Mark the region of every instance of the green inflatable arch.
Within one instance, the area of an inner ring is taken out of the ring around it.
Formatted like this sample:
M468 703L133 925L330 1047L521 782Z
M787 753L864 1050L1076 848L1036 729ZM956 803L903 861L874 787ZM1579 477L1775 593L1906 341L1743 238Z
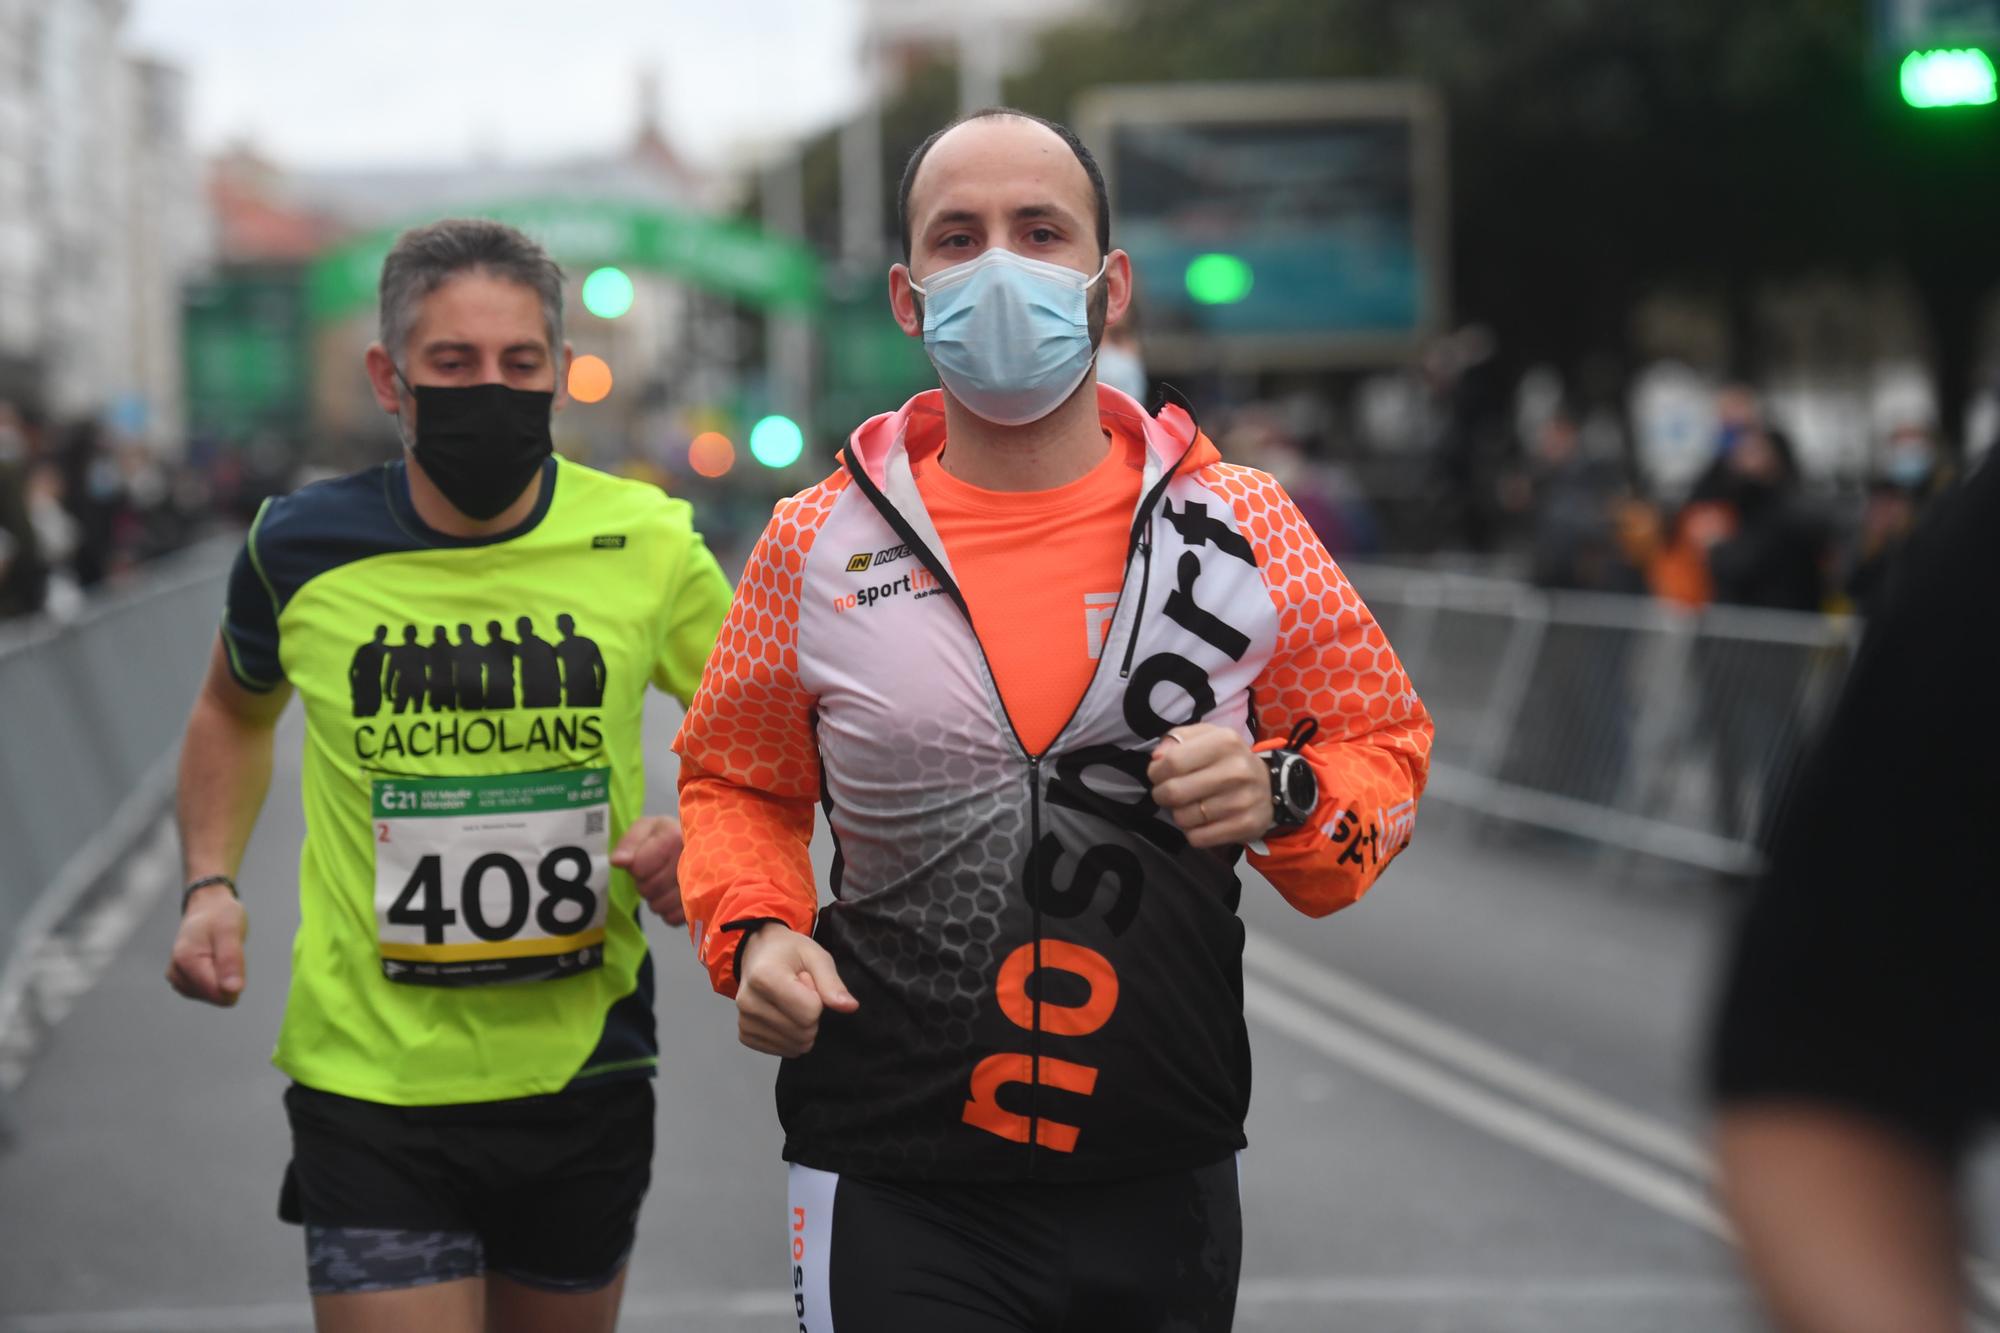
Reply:
M462 210L459 215L491 218L520 228L544 244L555 259L575 272L611 265L661 272L760 307L810 316L819 306L823 279L818 258L803 243L769 234L741 221L623 202L533 199ZM314 322L330 322L374 308L383 259L404 227L430 220L420 219L350 239L314 260L307 272L307 310Z

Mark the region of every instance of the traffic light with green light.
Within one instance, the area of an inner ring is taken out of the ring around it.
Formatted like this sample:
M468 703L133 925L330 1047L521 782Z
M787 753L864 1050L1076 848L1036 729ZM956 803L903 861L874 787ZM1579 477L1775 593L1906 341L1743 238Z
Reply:
M1996 68L1986 51L1976 48L1911 51L1900 66L1900 88L1903 99L1910 107L1925 109L1962 106L1990 105L1996 102Z
M1248 296L1253 287L1254 275L1250 265L1238 256L1224 253L1209 253L1198 256L1187 265L1184 280L1189 296L1199 303L1207 305L1235 304Z

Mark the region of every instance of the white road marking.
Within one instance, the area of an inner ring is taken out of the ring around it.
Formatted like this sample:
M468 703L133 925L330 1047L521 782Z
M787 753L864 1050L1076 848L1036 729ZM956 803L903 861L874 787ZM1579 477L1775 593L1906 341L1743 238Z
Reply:
M43 1039L96 983L161 894L169 889L175 878L178 842L171 819L161 817L138 838L115 882L94 898L80 903L78 918L56 924L17 960L21 978L16 1002L0 1022L0 1093L10 1092L23 1082Z
M1476 1127L1537 1154L1733 1244L1733 1233L1709 1200L1705 1185L1714 1177L1710 1158L1687 1136L1659 1121L1512 1055L1487 1042L1411 1008L1260 932L1245 930L1246 1013L1341 1063ZM2000 1269L1976 1255L1964 1257L1969 1280L1986 1307L1979 1328L2000 1329L1990 1311L2000 1311ZM1478 1079L1529 1104L1527 1109L1499 1099L1469 1079ZM1702 1189L1651 1164L1672 1166L1702 1182ZM1266 982L1279 982L1317 1004L1304 1004ZM1616 1147L1605 1147L1570 1126L1591 1130ZM1445 1067L1438 1070L1399 1049L1416 1051Z
M1290 997L1255 977L1245 975L1245 1012L1302 1044L1469 1125L1565 1167L1652 1208L1727 1241L1732 1233L1701 1188L1628 1152L1593 1140L1542 1111L1508 1102L1467 1079L1434 1066L1320 1008Z
M1465 1279L1422 1276L1383 1278L1333 1276L1301 1279L1278 1278L1244 1279L1239 1290L1238 1307L1270 1305L1351 1306L1462 1306L1516 1308L1523 1305L1596 1305L1619 1304L1674 1305L1695 1302L1741 1305L1748 1300L1743 1284L1713 1280L1647 1277L1558 1280Z
M1258 931L1246 931L1245 964L1266 980L1285 987L1400 1044L1588 1130L1613 1143L1704 1179L1710 1174L1709 1158L1688 1136L1663 1122L1624 1106L1561 1076L1555 1075L1470 1034L1425 1015Z

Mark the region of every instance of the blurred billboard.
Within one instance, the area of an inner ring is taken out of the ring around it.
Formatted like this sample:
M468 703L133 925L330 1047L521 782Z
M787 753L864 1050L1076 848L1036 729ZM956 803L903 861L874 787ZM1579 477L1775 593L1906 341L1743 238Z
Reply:
M194 433L239 438L266 430L294 439L305 431L311 403L307 292L297 267L280 265L225 265L185 288L182 331L188 424Z
M1886 44L1894 48L1957 43L1979 45L2000 42L2000 0L1877 0L1877 26Z
M1316 369L1403 361L1444 325L1447 301L1445 124L1440 102L1425 86L1408 82L1327 81L1306 83L1225 83L1101 88L1080 98L1076 125L1104 168L1113 203L1113 241L1133 257L1139 327L1148 366L1158 371Z

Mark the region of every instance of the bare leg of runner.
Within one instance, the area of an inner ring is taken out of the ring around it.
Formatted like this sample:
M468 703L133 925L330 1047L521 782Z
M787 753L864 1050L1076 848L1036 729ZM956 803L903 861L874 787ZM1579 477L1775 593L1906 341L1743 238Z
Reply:
M485 1283L476 1277L388 1291L313 1296L314 1321L317 1333L482 1333L486 1304Z
M599 1291L579 1294L557 1293L527 1286L497 1274L488 1274L486 1333L612 1333L616 1326L627 1270L621 1269L616 1279Z

